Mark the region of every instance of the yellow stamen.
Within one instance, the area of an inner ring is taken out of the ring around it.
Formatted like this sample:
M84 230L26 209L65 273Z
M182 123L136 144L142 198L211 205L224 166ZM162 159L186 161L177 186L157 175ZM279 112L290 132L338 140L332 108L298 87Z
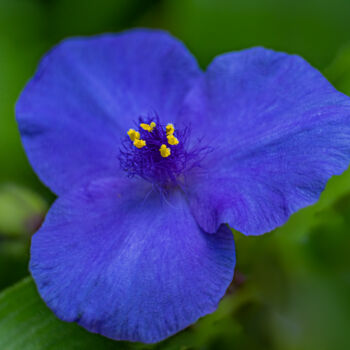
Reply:
M146 141L140 139L136 139L134 142L134 146L138 148L139 149L140 149L145 146L146 146Z
M174 124L167 124L166 129L166 134L168 135L172 135L174 133L175 129L173 125Z
M131 141L134 141L140 138L140 136L139 132L138 132L133 129L129 129L129 131L127 133L130 138Z
M152 122L150 123L152 124L148 124L142 123L140 125L141 128L149 132L152 132L156 125L156 123Z
M171 152L172 151L168 148L167 148L165 144L162 144L161 148L159 150L161 154L162 157L166 158L166 157L170 156Z
M167 136L168 142L171 145L176 145L180 142L179 141L176 137L171 134Z

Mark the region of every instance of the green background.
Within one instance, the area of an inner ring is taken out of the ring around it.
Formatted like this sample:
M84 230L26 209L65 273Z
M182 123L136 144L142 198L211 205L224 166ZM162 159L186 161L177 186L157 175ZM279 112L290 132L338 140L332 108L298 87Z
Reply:
M235 278L217 312L202 319L196 324L167 340L153 346L116 342L89 333L74 324L67 324L57 320L38 297L33 282L29 277L13 287L8 288L28 275L28 252L30 237L39 226L54 197L39 181L29 165L22 147L14 118L14 105L23 86L33 73L41 56L55 44L66 37L118 31L134 27L164 28L182 40L196 56L203 69L217 54L258 45L301 55L321 71L341 91L350 95L350 0L239 0L233 1L211 0L101 0L97 1L81 0L0 0L0 289L5 291L0 294L0 349L154 349L264 349L297 350L350 349L350 171L332 178L318 203L293 215L286 225L262 237L246 237L234 231L237 248L237 264Z

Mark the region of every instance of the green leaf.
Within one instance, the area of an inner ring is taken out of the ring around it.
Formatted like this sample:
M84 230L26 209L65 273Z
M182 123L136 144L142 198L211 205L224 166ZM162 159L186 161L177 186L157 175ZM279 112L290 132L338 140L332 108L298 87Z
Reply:
M57 319L53 313L48 309L39 296L32 278L28 277L13 287L8 289L0 295L0 349L9 350L29 350L48 349L52 350L89 349L140 349L141 344L134 344L123 342L117 342L86 331L76 324L63 322Z
M43 349L47 350L96 349L130 349L134 350L145 349L161 350L198 349L217 349L225 338L229 345L241 331L241 327L232 316L244 305L256 303L256 293L254 289L242 288L226 296L215 313L206 316L193 325L160 343L149 345L138 343L122 342L114 341L99 335L91 333L74 323L69 323L58 320L44 303L39 296L32 278L28 277L19 283L0 294L0 350L32 350ZM251 349L258 349L258 346Z
M325 70L325 74L335 87L339 90L346 94L350 95L350 44L342 48L338 53L336 57L329 67Z

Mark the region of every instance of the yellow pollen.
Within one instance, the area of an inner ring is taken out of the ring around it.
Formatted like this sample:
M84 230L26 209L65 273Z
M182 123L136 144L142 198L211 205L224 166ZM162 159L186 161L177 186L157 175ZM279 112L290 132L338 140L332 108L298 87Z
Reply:
M175 129L173 125L174 124L167 124L166 129L166 134L168 135L172 135L174 133Z
M133 129L129 129L129 131L127 133L130 138L131 141L134 141L139 139L140 137L140 136L139 132L138 132Z
M149 124L142 123L141 122L140 127L143 129L149 132L152 132L156 125L156 123L152 122Z
M167 136L168 143L171 145L176 145L180 142L179 141L175 136L172 135L174 134L171 134Z
M140 149L145 146L146 146L146 141L140 139L136 139L134 142L134 146L138 148L139 149Z
M166 157L170 156L171 152L172 151L168 148L167 148L165 144L162 144L161 148L159 150L161 154L162 157L166 158Z

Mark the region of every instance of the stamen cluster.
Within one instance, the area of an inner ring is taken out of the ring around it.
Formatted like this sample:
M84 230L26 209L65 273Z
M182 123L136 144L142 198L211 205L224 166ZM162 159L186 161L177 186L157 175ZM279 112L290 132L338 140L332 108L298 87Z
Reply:
M167 186L171 184L179 184L179 179L185 172L198 164L198 154L200 150L190 151L185 147L189 136L189 128L179 129L175 129L173 124L162 125L158 120L144 120L140 117L137 130L131 128L127 133L128 137L123 141L119 157L121 168L126 171L129 177L138 176L159 186Z

